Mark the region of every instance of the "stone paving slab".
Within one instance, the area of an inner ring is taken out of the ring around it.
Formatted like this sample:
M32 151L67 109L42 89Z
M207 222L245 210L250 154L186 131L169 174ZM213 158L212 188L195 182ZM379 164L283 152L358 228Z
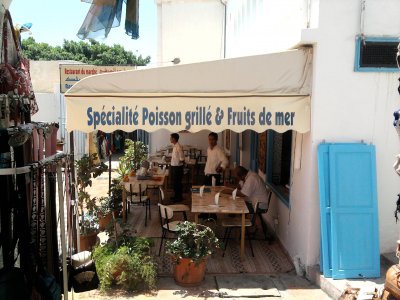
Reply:
M270 276L278 290L280 291L283 300L310 300L314 299L319 300L327 300L332 299L319 288L304 278L290 274L281 274L278 276Z
M247 275L231 276L216 276L216 280L218 289L222 298L247 297L255 298L268 297L279 297L281 296L272 279L268 276L253 275L245 274Z
M113 290L108 293L102 293L97 290L71 295L70 294L69 299L80 300L94 300L92 299L107 300L115 299L124 300L132 299L139 300L146 300L151 299L168 300L183 299L188 300L197 299L218 300L216 299L244 300L248 299L287 300L327 300L331 299L320 289L305 279L290 273L291 274L281 274L276 276L260 275L245 275L219 276L206 276L205 280L200 286L187 288L176 285L173 278L169 277L163 277L159 278L157 291L143 294L139 293L128 293L121 291Z
M213 299L219 297L219 293L214 276L206 276L205 280L200 286L194 287L182 287L176 284L173 278L167 277L159 278L158 285L158 293L156 299L172 299L170 300L179 299L185 299L189 300L194 299Z

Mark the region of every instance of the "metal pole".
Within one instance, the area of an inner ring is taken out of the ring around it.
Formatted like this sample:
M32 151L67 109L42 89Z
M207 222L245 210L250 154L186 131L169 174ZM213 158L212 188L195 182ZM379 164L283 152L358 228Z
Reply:
M70 133L70 160L71 182L71 200L69 204L66 205L70 205L70 222L72 226L69 230L71 230L72 238L72 243L71 248L74 249L73 253L77 253L78 249L77 226L77 219L75 215L76 211L75 207L76 197L76 191L75 187L76 181L75 171L74 160L74 135L72 130Z
M112 165L112 157L111 144L110 142L109 149L109 154L108 152L109 156L109 194L110 196L111 188L111 181Z
M64 196L62 182L62 177L61 166L57 165L56 171L57 173L58 191L59 199L60 221L61 240L62 256L62 266L63 280L64 300L68 300L68 281L67 274L66 251L66 238L65 231L64 208Z

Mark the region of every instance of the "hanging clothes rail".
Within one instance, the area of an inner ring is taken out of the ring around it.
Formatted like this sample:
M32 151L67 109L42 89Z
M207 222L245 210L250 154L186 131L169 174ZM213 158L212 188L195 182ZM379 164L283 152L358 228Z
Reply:
M61 160L69 155L65 153L58 153L54 155L53 155L33 164L30 164L27 166L15 168L0 168L0 176L15 175L23 174L31 172L31 167L33 166L37 166L41 165L42 166L52 164Z

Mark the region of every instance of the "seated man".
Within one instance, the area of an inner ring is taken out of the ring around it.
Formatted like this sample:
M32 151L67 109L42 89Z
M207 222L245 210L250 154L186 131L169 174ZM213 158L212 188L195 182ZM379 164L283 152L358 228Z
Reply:
M245 168L241 166L237 166L233 171L233 175L240 184L236 187L238 188L237 195L238 196L246 197L247 198L246 202L249 202L253 205L248 205L249 211L251 208L250 214L254 212L255 205L258 203L267 203L268 197L269 192L263 180L257 173L250 171ZM228 190L224 190L225 194Z

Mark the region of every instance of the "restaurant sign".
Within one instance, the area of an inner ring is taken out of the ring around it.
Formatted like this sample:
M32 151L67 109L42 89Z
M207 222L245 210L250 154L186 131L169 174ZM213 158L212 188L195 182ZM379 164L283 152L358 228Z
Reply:
M228 129L239 132L249 129L260 132L270 129L280 132L284 132L288 130L296 130L302 133L307 132L310 128L310 96L299 96L281 97L254 95L233 95L229 97L221 97L209 95L208 97L195 97L186 95L181 97L160 95L148 96L131 95L126 97L116 96L95 95L86 97L66 94L67 106L67 127L69 131L76 130L87 132L98 130L109 132L119 129L129 132L137 129L141 129L151 132L161 129L166 129L172 132L184 130L195 132L206 129L218 132Z
M76 83L88 76L101 74L114 72L131 70L135 69L135 66L100 66L77 64L68 64L64 65L60 65L60 89L61 93L64 93Z

